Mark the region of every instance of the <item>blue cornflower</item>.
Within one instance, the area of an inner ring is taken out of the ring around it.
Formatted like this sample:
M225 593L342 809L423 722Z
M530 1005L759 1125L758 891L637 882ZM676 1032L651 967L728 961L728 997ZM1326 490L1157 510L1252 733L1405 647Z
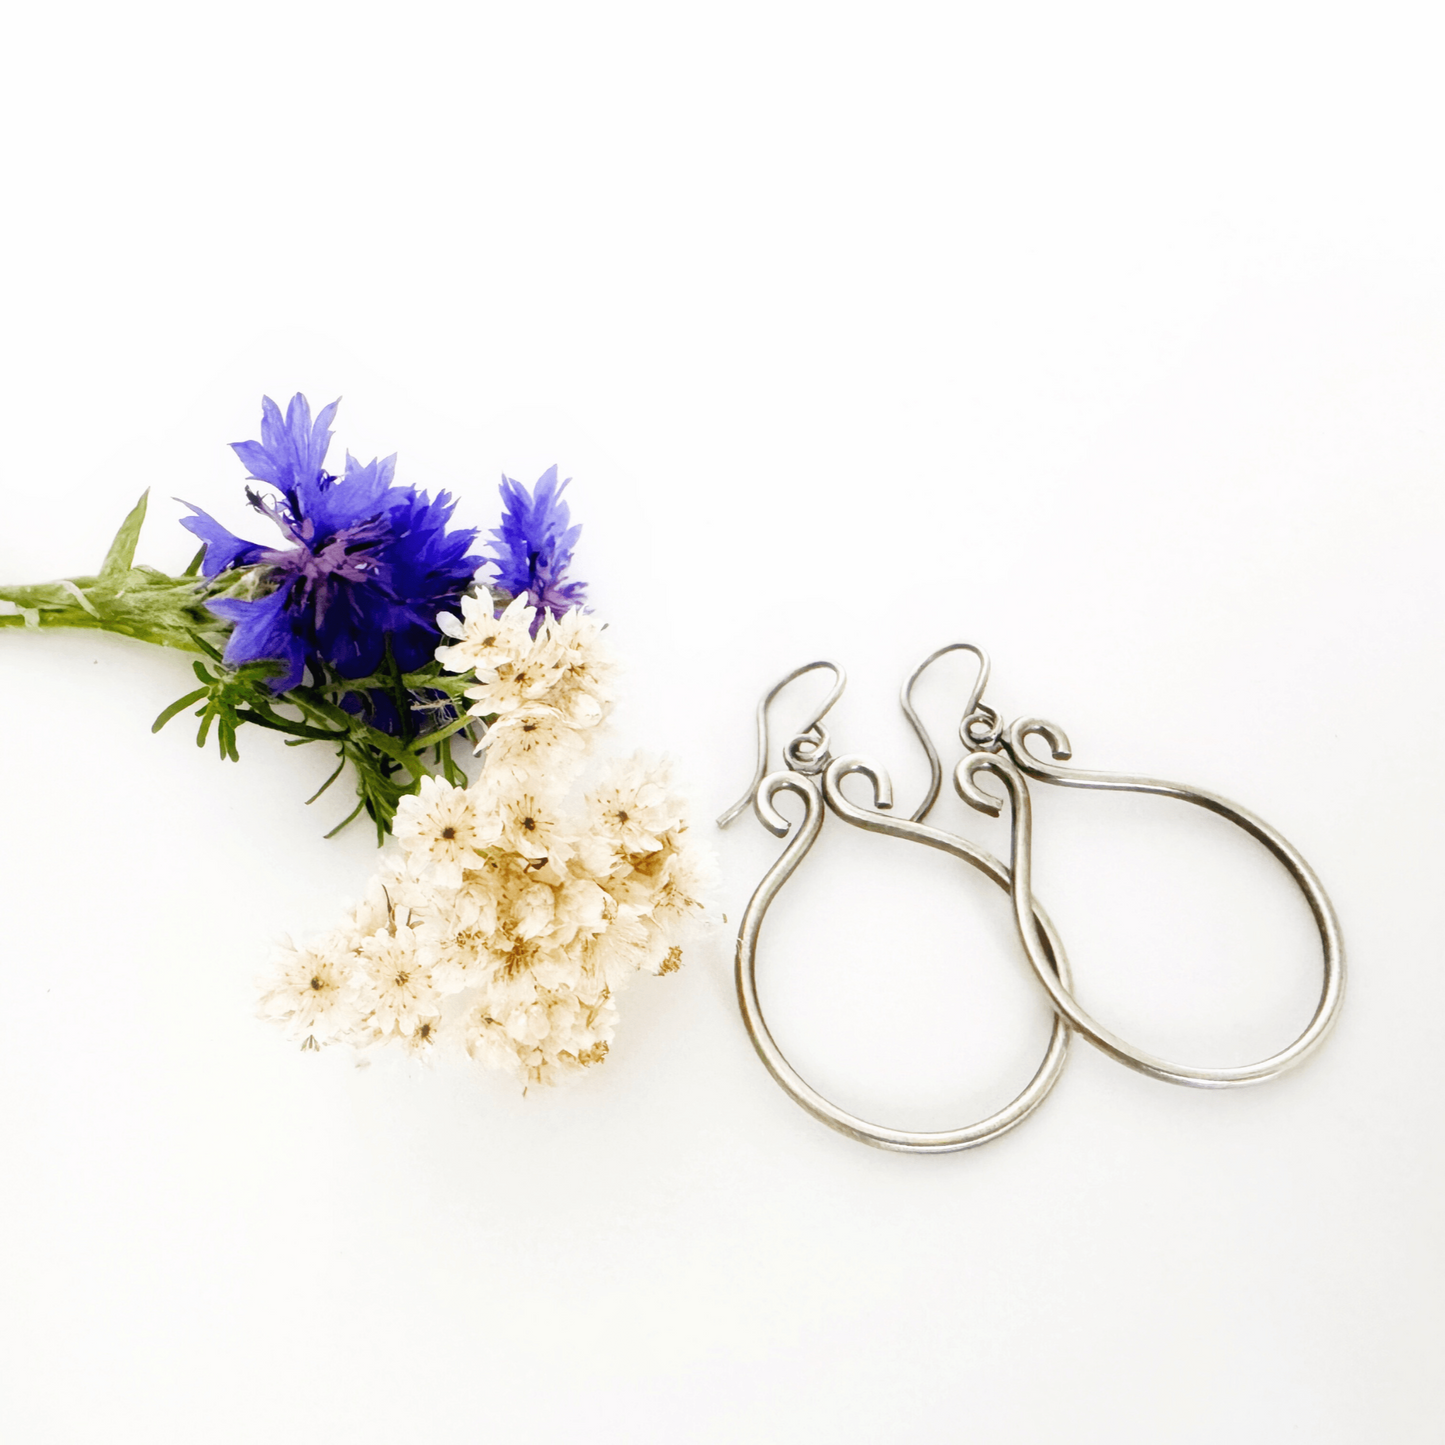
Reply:
M503 524L492 532L493 542L489 544L497 574L495 584L513 597L527 595L540 614L544 608L556 615L582 605L585 599L585 583L566 580L566 573L581 526L569 526L571 513L560 497L571 479L558 483L556 465L545 471L530 495L524 486L504 475L500 490L504 503Z
M263 399L262 440L232 444L252 479L272 485L280 496L264 496L248 487L247 500L279 527L284 542L274 548L240 538L198 508L182 523L206 544L202 572L210 578L230 568L255 567L272 590L256 600L218 599L210 609L235 624L223 656L233 666L264 659L279 660L286 669L271 685L281 692L300 683L305 666L323 663L345 678L363 678L382 666L389 640L392 657L403 672L428 663L441 639L435 620L438 611L454 611L484 558L468 551L476 536L475 529L446 530L455 505L446 491L434 499L412 487L394 486L395 456L362 465L348 453L342 478L324 470L337 402L324 407L313 421L306 397L296 394L284 414L269 397ZM399 731L402 719L384 697L373 695L376 725Z

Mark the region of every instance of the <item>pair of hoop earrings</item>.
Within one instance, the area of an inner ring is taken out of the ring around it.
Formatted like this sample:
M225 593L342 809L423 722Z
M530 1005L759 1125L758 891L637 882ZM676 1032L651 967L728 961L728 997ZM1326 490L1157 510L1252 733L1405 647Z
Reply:
M1202 1088L1232 1088L1265 1081L1302 1062L1323 1040L1337 1017L1343 999L1344 959L1338 924L1331 904L1314 872L1295 848L1262 819L1217 794L1157 779L1058 766L1072 757L1067 737L1057 725L1031 717L1007 725L982 701L991 670L987 654L972 643L952 643L933 652L911 675L901 691L901 706L929 758L930 782L924 800L908 820L891 816L892 790L887 772L855 754L833 758L823 720L847 685L843 669L831 661L810 662L789 673L761 698L757 712L758 762L753 781L740 800L717 819L724 828L751 804L768 831L791 840L752 894L741 922L736 949L736 985L744 1024L761 1059L778 1084L803 1108L830 1127L870 1145L906 1152L943 1153L976 1147L1015 1128L1042 1103L1061 1076L1073 1032L1126 1066L1167 1082ZM937 849L966 862L1011 894L1016 930L1028 959L1056 1014L1045 1058L1023 1091L1004 1108L971 1126L940 1132L905 1131L872 1124L847 1112L820 1095L793 1069L767 1028L758 999L755 972L758 939L769 905L806 856L821 830L825 806L850 825ZM1309 902L1323 949L1323 984L1316 1009L1304 1031L1287 1047L1253 1065L1216 1070L1171 1063L1133 1046L1093 1019L1075 1000L1067 956L1057 932L1031 893L1032 816L1028 779L1066 787L1146 793L1179 799L1213 811L1253 836L1283 865ZM979 774L991 774L1003 783L1011 818L1011 859L1007 865L977 845L925 823L942 787L940 756L913 705L913 691L926 669L953 651L971 653L980 667L958 732L966 750L954 773L955 786L967 804L998 817L1004 802L978 787ZM779 693L793 681L819 668L833 672L835 683L820 707L783 749L784 769L768 773L768 710ZM854 773L870 779L875 807L858 807L842 794L843 780ZM805 803L805 816L795 831L774 803L781 793L793 793ZM1027 750L1033 736L1048 744L1053 761L1042 761Z

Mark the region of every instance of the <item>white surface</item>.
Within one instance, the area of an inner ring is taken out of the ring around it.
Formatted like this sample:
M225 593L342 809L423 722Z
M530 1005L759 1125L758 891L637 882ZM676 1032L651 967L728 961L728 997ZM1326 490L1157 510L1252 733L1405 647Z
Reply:
M748 777L751 706L771 679L814 654L837 655L853 674L834 738L885 760L906 803L925 775L893 701L901 677L934 645L967 636L993 651L997 706L1062 722L1083 765L1160 773L1222 790L1277 824L1316 865L1340 910L1353 973L1340 1029L1308 1066L1274 1085L1216 1096L1145 1081L1081 1045L1053 1098L1018 1134L973 1154L921 1160L868 1151L806 1118L765 1077L735 1015L726 927L676 977L637 985L607 1066L571 1092L520 1099L500 1076L299 1054L253 1017L252 978L277 935L325 927L371 866L365 833L319 841L335 807L301 808L326 763L248 736L237 768L148 723L188 682L186 659L91 635L0 635L0 752L4 757L0 1437L25 1441L1344 1441L1441 1439L1441 650L1445 345L1438 49L1428 6L850 7L166 7L34 7L6 29L2 576L23 581L90 569L143 486L157 499L140 556L181 566L177 494L239 522L241 471L223 443L254 435L260 394L344 397L338 441L363 456L399 450L402 479L460 490L467 519L491 526L495 480L561 462L586 531L578 560L629 664L617 740L679 755L704 827ZM979 1116L1023 1083L1048 1028L997 893L941 859L831 826L764 935L763 994L779 1038L818 1085L881 1119L941 1127ZM1181 805L1038 790L1038 890L1069 942L1085 1004L1141 1041L1201 1062L1243 1062L1293 1037L1318 986L1312 930L1284 875L1228 827ZM717 840L731 920L778 845L747 818ZM937 816L1000 848L1003 830L946 797ZM941 740L964 684L963 666L928 689Z

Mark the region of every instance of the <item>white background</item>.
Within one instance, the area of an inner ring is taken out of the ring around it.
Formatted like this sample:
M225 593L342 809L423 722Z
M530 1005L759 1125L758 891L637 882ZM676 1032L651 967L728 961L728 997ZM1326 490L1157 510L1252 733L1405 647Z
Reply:
M926 778L894 697L920 656L957 637L992 650L996 706L1062 722L1081 766L1161 773L1228 793L1278 825L1313 861L1339 907L1353 972L1340 1028L1306 1067L1262 1088L1213 1095L1150 1082L1080 1045L1054 1097L1015 1135L971 1154L915 1159L868 1150L815 1124L767 1079L736 1017L727 924L673 977L636 986L608 1063L573 1090L523 1099L500 1075L299 1053L254 1016L253 979L279 935L321 930L363 886L374 853L362 828L323 844L342 798L301 807L328 763L248 736L237 768L149 721L190 683L186 659L107 636L0 633L0 747L5 781L0 962L0 1437L25 1441L1434 1441L1441 1439L1441 572L1445 359L1440 54L1429 5L1335 5L160 6L33 5L5 26L1 577L18 582L92 570L134 496L153 488L141 559L178 570L191 551L174 495L242 523L241 469L223 444L255 435L260 395L343 398L337 449L400 454L400 480L458 491L467 522L494 524L496 479L561 464L586 533L577 559L629 669L613 745L673 751L722 866L717 910L733 920L778 846L751 818L710 830L751 770L751 707L775 676L818 654L850 669L834 740L886 762L907 808ZM998 892L942 857L831 827L771 917L759 964L768 1016L797 1065L842 1103L887 1122L942 1129L997 1108L1029 1077L1049 1026ZM1236 830L1180 804L1037 790L1037 889L1067 938L1085 1004L1141 1043L1201 1063L1246 1063L1294 1037L1318 992L1317 942L1285 874ZM930 677L925 708L947 754L968 671ZM998 850L1006 832L947 795L935 817Z

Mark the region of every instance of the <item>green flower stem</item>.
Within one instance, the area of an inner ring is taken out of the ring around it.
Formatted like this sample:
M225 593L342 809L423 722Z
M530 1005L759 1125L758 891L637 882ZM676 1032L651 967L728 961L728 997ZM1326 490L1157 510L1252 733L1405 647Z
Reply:
M217 618L203 607L207 589L191 578L174 578L142 566L125 572L117 585L108 579L82 576L39 585L0 587L0 626L43 628L69 627L105 630L146 642L192 652L200 651L195 639L197 633L224 636Z

